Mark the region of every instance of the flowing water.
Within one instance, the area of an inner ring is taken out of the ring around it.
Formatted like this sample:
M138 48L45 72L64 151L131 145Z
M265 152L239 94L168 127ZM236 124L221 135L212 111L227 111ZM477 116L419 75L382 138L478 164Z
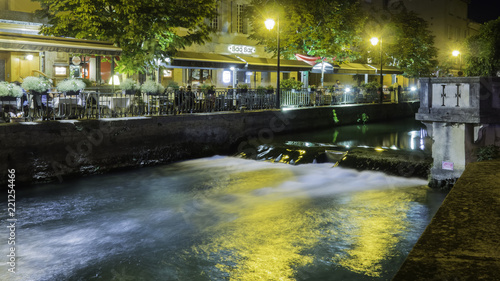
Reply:
M9 264L0 263L0 280L303 280L389 280L396 272L442 202L445 194L428 188L424 180L389 176L382 173L333 168L331 163L294 165L220 156L119 173L95 176L56 184L47 184L16 192L16 273L8 272ZM0 233L5 240L1 245L2 253L8 253L5 226ZM8 218L5 210L1 215L2 223Z

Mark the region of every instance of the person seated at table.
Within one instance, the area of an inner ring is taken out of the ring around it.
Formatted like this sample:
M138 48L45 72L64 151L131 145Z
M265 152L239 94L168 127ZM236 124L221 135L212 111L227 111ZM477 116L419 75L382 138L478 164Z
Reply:
M336 80L336 84L334 86L335 88L335 92L339 92L341 91L343 87L339 80Z

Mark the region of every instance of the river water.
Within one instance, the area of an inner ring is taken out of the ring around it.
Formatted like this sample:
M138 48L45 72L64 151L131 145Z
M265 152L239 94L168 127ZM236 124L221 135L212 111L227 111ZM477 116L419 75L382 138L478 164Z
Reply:
M95 176L16 191L16 273L8 272L9 264L0 264L0 280L390 280L396 272L444 199L445 194L428 188L424 180L389 176L379 172L359 171L335 167L330 163L293 165L223 156L206 158L118 173ZM277 142L306 141L298 136L276 139ZM2 253L8 253L5 226L0 235L6 240L1 245ZM403 135L413 138L413 128L407 128ZM307 140L316 143L325 142L314 137ZM5 210L0 217L4 223L7 218ZM361 140L346 140L352 145Z

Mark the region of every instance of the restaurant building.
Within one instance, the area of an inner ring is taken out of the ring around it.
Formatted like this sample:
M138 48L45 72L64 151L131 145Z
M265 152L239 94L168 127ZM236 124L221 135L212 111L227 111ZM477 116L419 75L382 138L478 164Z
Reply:
M79 77L88 79L96 85L107 85L111 82L117 84L126 77L114 71L115 63L121 53L120 49L107 42L37 35L44 20L35 18L33 12L40 7L38 3L27 0L0 0L0 81L21 82L23 78L32 75L43 75L57 82L69 77ZM217 30L207 44L192 46L178 52L176 56L163 63L159 72L162 82L166 87L171 81L181 85L191 85L196 86L205 83L213 84L220 88L236 87L237 84L246 84L251 88L276 84L277 59L270 58L270 54L266 53L263 46L259 46L254 42L247 39L248 27L243 11L246 2L226 1L217 1L219 16L210 23ZM281 79L293 77L300 80L312 66L302 61L281 59Z
M114 66L121 53L120 49L107 42L37 35L43 20L35 18L33 12L40 7L38 3L27 0L0 0L0 80L21 82L23 77L39 74L53 79L55 83L69 77L79 77L88 79L97 86L121 81L127 76L114 72ZM218 0L217 4L218 16L209 23L217 31L211 35L211 39L205 45L193 45L179 52L168 61L162 63L157 75L165 86L174 83L180 86L191 85L195 87L205 84L212 84L221 89L225 89L246 83L249 88L264 86L275 86L277 78L277 59L265 51L265 47L248 38L249 28L245 13L245 7L249 4L249 0ZM333 85L338 80L344 85L354 85L361 82L378 81L380 72L380 66L370 64L350 63L323 68L300 60L290 60L280 59L281 79L293 78L302 82L306 85L327 86ZM384 85L391 85L396 82L403 86L410 86L411 81L401 76L401 71L395 67L383 66ZM465 36L466 32L449 32L453 36Z

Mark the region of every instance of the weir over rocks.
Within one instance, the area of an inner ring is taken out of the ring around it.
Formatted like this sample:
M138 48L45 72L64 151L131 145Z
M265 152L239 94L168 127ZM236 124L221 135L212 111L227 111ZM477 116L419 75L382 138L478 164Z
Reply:
M242 113L194 114L163 117L120 118L105 120L76 120L72 122L62 122L54 121L46 122L5 124L0 126L0 169L16 169L16 182L21 183L30 183L62 180L66 178L101 173L113 170L165 163L219 154L228 155L240 152L254 152L259 145L268 143L278 134L326 128L356 123L362 113L369 115L371 123L413 117L419 105L418 103L402 103L400 104L380 104L307 108L280 111L276 110L246 112ZM6 178L1 178L4 183Z

